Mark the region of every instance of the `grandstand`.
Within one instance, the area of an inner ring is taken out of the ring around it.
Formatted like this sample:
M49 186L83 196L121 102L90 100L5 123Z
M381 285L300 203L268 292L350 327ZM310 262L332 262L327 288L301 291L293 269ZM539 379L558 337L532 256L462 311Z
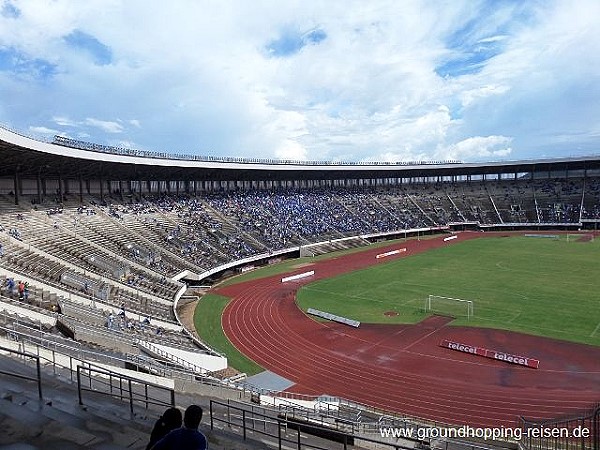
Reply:
M211 386L229 386L245 377L228 366L226 358L201 341L179 315L190 284L210 284L221 275L250 264L262 264L274 258L322 253L418 233L436 233L452 230L596 230L600 221L600 158L593 157L473 164L453 161L368 164L254 160L190 157L109 147L58 137L48 143L1 127L0 150L4 163L0 168L0 265L2 333L3 339L64 348L67 355L86 354L86 360L110 365L111 370L133 370L177 380L194 379ZM16 287L21 280L26 285L27 297Z

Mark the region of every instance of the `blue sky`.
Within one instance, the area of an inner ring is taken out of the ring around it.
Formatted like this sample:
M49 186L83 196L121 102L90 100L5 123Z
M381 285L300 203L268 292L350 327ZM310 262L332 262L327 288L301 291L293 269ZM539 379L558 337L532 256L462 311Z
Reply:
M109 145L186 154L313 160L357 161L457 160L478 161L600 154L600 2L596 0L554 1L476 0L372 0L290 1L260 0L174 0L170 2L151 0L0 0L0 122L34 136L51 138L56 134Z

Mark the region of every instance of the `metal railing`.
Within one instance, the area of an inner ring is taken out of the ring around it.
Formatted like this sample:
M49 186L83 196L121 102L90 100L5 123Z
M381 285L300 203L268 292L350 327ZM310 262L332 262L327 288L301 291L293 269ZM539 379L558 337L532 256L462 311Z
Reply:
M463 161L453 160L437 160L399 161L390 162L386 161L327 161L317 160L307 161L299 160L277 159L230 157L205 156L176 153L160 152L110 146L79 140L69 138L59 135L55 135L53 140L46 142L66 147L111 154L129 156L158 159L187 160L192 161L230 163L257 164L280 165L307 165L330 166L398 166L431 165L459 164ZM11 132L13 130L3 127Z
M355 446L366 446L379 449L410 450L425 442L411 442L411 446L392 442L388 442L348 433L324 426L303 421L291 420L276 414L269 415L264 408L256 408L248 406L240 406L226 402L210 400L210 425L213 430L216 424L221 424L228 428L240 428L242 437L245 441L250 433L275 439L279 450L286 448L324 450L332 450L336 448L346 450Z
M102 353L83 347L81 343L46 333L12 320L12 326L0 326L0 336L6 336L11 340L17 342L20 350L25 353L25 349L39 357L43 365L49 366L55 376L64 370L71 381L75 380L76 366L83 361L99 364L109 365L118 368L125 367L145 373L149 373L161 378L168 378L182 382L193 383L200 383L204 385L237 392L240 398L249 398L253 391L244 388L236 383L229 380L222 380L205 375L201 375L191 370L180 367L169 361L160 361L141 355L124 354L120 356ZM41 353L47 352L46 357ZM4 318L0 314L0 321Z
M575 416L545 420L529 420L521 416L520 420L523 437L521 441L521 449L530 450L600 450L600 403L588 412Z
M16 378L23 379L31 381L36 381L38 388L38 395L40 400L43 398L42 389L41 370L40 357L29 353L11 349L6 347L0 346L0 351L9 353L17 355L17 357L22 358L26 358L35 360L36 370L36 376L34 377L22 374L12 371L0 371L1 374L12 376Z
M188 361L178 356L159 347L153 343L146 341L138 340L137 343L138 347L143 347L148 351L155 354L160 358L163 358L185 369L193 371L195 373L202 375L206 375L210 373L210 370Z
M151 405L164 406L162 407L175 406L175 390L139 379L131 377L105 369L93 366L89 364L77 365L77 384L79 405L83 405L83 393L88 392L118 398L129 403L130 412L134 414L134 404L143 404L146 410Z

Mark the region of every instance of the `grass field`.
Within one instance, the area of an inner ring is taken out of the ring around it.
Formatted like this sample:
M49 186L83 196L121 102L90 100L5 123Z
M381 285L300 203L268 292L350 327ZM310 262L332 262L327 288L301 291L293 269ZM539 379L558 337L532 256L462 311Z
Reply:
M263 369L255 363L241 354L230 342L225 335L221 325L221 316L229 300L228 298L222 296L211 294L207 294L199 301L194 313L194 320L195 326L202 340L207 343L216 350L227 355L228 359L228 365L233 367L242 372L252 375L261 372Z
M566 241L565 236L558 240L521 237L502 238L498 237L466 241L435 250L385 263L363 270L309 284L298 292L298 305L305 310L310 307L369 323L415 323L426 317L425 300L429 294L473 300L474 304L474 317L469 320L459 315L467 313L463 306L440 306L458 317L452 324L478 326L505 329L595 345L600 345L600 240L589 242ZM250 375L261 371L260 366L243 356L227 339L221 327L222 313L229 300L218 295L208 294L201 299L195 311L195 325L202 339L214 348L226 354L230 365ZM287 272L294 266L304 261L330 258L341 254L336 253L315 258L306 258L286 261L281 264L265 267L228 280L227 284L235 283ZM390 311L398 314L394 316L385 316Z
M364 322L377 323L415 323L428 315L424 312L425 300L429 294L473 300L474 316L469 320L459 317L453 324L505 329L595 345L600 345L600 241L588 242L567 242L565 236L558 240L518 236L470 240L333 278L315 282L302 288L298 294L298 304L304 310L311 307ZM462 311L466 314L466 308L454 306L452 312ZM391 310L399 314L393 316L384 315Z
M240 371L251 375L261 372L262 368L239 352L230 342L225 335L221 325L222 313L230 299L214 294L207 294L198 302L194 314L194 321L196 329L203 341L218 351L227 355L229 365ZM277 274L287 273L300 263L316 261L329 258L343 254L352 253L365 250L361 248L355 248L330 254L322 255L313 258L309 257L287 260L277 264L263 267L225 280L220 286L224 286L266 277ZM374 244L368 248L389 245L390 241Z

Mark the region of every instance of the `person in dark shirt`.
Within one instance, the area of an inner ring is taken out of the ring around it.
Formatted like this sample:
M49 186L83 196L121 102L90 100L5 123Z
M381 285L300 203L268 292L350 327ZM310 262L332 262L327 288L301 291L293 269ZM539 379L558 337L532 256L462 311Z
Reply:
M202 419L203 411L201 407L197 405L190 405L186 410L184 414L183 427L174 430L170 432L163 438L156 443L151 449L154 450L208 450L208 445L206 436L197 429Z
M180 410L174 407L170 407L163 414L156 422L151 433L150 440L145 450L150 450L154 444L164 437L171 431L182 426L182 414Z

